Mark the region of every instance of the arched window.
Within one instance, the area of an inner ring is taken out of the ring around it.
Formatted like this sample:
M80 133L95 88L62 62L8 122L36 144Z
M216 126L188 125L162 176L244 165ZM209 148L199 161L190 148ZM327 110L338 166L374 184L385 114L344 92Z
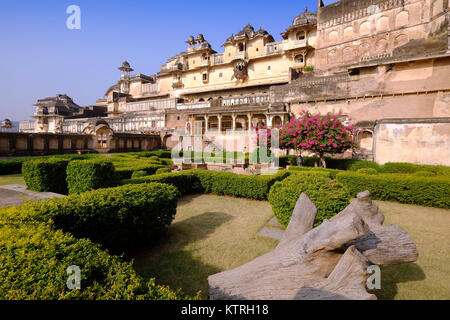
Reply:
M245 51L245 47L244 43L240 43L239 46L239 51L241 52Z

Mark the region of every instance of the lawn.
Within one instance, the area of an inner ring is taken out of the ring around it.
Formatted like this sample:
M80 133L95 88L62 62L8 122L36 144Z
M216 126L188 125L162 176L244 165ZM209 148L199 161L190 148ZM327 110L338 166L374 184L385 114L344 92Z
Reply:
M15 174L11 175L0 175L0 186L3 185L10 185L14 184L25 185L25 182L23 178L22 174Z
M170 228L167 236L151 249L132 253L129 257L135 260L135 270L145 277L155 277L159 283L169 285L174 288L182 288L187 294L194 294L202 290L202 298L208 298L208 288L207 277L212 274L234 268L274 249L278 241L257 236L257 233L273 215L269 202L248 200L210 195L188 196L180 200L175 221ZM377 201L386 218L386 224L396 224L407 230L412 236L419 250L419 260L415 263L392 266L382 269L382 289L374 292L381 299L450 299L450 243L448 239L448 230L450 230L450 210L414 206L388 202Z

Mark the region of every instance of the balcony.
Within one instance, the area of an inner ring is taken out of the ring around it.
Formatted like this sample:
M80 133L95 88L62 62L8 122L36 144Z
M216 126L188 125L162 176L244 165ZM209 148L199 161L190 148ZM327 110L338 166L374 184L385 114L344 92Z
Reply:
M268 44L265 46L266 50L266 55L270 55L279 54L283 52L283 44L280 42L277 42Z
M246 60L248 57L248 55L246 51L239 51L235 53L235 59L237 59Z
M33 121L20 121L19 126L19 132L32 131L34 131L35 126L35 122Z
M154 83L150 83L146 84L143 84L141 88L141 94L144 95L158 94L160 90L159 88L159 84L158 83L152 84Z
M260 95L255 95L241 96L233 97L222 99L221 104L221 106L229 106L250 105L255 105L269 103L270 99L270 98L269 94L264 94Z
M213 65L217 65L225 63L224 62L224 54L215 54L211 56L212 58Z
M200 109L204 109L211 108L211 103L209 102L200 102L196 103L193 103L177 104L177 110L183 110Z
M178 71L185 71L186 68L184 64L180 63L177 64L172 66L166 66L168 65L161 66L161 73L168 73Z
M172 85L173 89L180 89L184 87L184 85L182 81L183 80L173 80Z
M304 40L298 40L286 42L284 46L284 50L289 51L287 50L292 50L304 48L308 47L309 45L308 41L306 39Z

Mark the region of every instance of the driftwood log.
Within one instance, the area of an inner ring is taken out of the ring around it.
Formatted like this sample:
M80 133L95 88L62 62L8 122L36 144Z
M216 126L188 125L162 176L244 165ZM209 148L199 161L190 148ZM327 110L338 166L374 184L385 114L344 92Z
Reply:
M301 195L296 205L289 225L275 250L235 269L213 275L208 278L210 290L210 298L217 300L266 300L369 299L376 299L376 296L367 292L365 283L370 275L367 271L370 265L385 266L416 261L418 257L416 246L408 233L398 226L383 226L384 218L378 207L370 198L370 193L367 191L362 193L343 211L329 220L324 221L320 226L312 228L318 210L305 193Z

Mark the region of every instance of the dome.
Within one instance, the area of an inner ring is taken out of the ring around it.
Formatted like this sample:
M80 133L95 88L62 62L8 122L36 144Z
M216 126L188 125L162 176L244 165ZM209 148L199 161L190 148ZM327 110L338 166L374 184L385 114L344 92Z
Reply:
M316 13L308 12L308 9L306 8L304 13L301 14L296 17L293 21L292 26L299 26L306 25L310 24L315 25L317 24L317 17Z
M128 61L124 61L122 64L122 66L118 68L120 70L126 72L131 72L135 70L133 69L132 69Z
M4 128L8 129L13 127L13 126L12 122L8 119L4 119L1 123L1 127Z

